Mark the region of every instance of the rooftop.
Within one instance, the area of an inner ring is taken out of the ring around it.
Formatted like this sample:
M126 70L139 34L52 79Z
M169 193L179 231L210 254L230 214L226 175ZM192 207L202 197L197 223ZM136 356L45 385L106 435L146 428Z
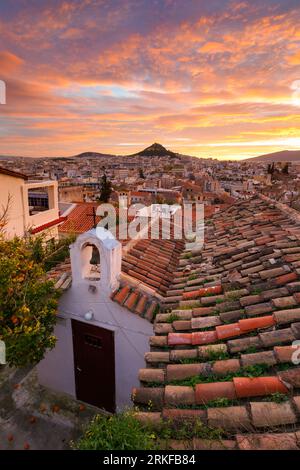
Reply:
M212 429L222 428L222 440L207 442L200 438L189 442L177 441L174 431L174 448L202 449L207 448L271 449L275 448L290 449L298 448L300 443L300 370L294 355L297 350L293 342L300 340L300 215L284 212L269 201L256 197L250 200L242 202L214 215L211 223L206 227L205 244L202 249L187 250L179 256L179 267L174 273L172 286L168 288L161 303L160 313L156 315L154 323L155 336L150 338L150 350L145 357L145 368L141 369L139 375L141 386L133 391L133 401L140 409L139 419L146 420L170 419L180 423L198 418Z
M17 172L1 167L0 168L0 174L5 174L3 175L11 176L17 178L23 179L24 180L28 180L28 176L19 172Z

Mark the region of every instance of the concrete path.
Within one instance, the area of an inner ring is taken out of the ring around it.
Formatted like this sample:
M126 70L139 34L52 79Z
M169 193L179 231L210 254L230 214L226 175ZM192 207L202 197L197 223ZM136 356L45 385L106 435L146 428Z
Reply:
M75 440L80 436L84 427L95 414L99 413L98 409L74 400L68 396L47 390L38 384L35 369L15 369L0 365L0 450L10 449L15 450L19 449L50 450L70 449L70 441Z

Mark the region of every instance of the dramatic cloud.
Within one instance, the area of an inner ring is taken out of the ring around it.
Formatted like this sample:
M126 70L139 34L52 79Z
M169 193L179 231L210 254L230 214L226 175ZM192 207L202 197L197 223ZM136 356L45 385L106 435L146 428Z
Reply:
M300 147L300 80L300 35L299 31L300 7L298 0L254 0L250 1L220 0L80 0L18 0L0 3L0 78L7 83L7 104L0 106L0 153L40 156L68 155L90 150L129 154L154 141L158 141L182 153L223 158L241 158L267 152Z

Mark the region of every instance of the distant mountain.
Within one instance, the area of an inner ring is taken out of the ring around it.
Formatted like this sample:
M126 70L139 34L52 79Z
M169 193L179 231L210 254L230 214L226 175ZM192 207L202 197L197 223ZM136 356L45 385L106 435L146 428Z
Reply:
M149 157L154 156L165 156L176 157L179 155L175 153L166 149L165 147L158 143L155 143L141 151L134 154L131 156L138 156L136 155Z
M169 156L174 158L180 156L184 156L166 149L165 147L158 143L155 143L141 151L134 154L128 155L123 155L124 157L143 156L147 157L158 156ZM68 156L49 157L50 159L57 160L63 160L77 158L86 158L109 157L122 157L122 155L118 155L95 152L89 151L87 152L83 152L79 154ZM8 157L0 155L0 159L13 158L17 157ZM31 158L30 156L25 158ZM36 157L39 158L44 158L42 157Z
M83 158L90 157L94 158L99 157L111 157L116 156L111 154L107 154L96 152L84 152L77 155L75 155L72 157L71 158ZM63 157L65 158L69 158L71 157Z
M263 155L256 157L255 157L243 160L245 161L252 161L268 163L275 162L300 162L300 150L290 151L284 150L286 151L282 151Z
M128 157L133 156L144 156L148 157L155 156L164 156L177 157L177 154L173 152L168 150L160 144L159 143L155 143L141 151L134 154L129 155L125 155ZM84 152L73 157L77 158L81 158L90 157L94 158L101 157L115 157L115 155L107 154L96 152Z

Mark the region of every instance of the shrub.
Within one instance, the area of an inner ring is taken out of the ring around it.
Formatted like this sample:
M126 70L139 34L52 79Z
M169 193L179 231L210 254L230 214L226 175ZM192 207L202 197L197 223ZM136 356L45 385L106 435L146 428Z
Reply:
M8 241L0 238L0 339L4 341L6 346L6 360L9 365L20 367L36 363L42 359L47 349L53 348L55 344L55 337L52 332L56 321L57 302L59 293L54 288L53 282L46 279L43 264L36 261L37 250L33 250L31 244L17 238Z
M151 450L155 448L155 434L149 429L148 431L134 416L134 412L127 411L122 413L111 416L107 416L97 415L91 422L78 442L72 444L73 448L81 450Z
M169 449L170 445L169 440L173 438L187 440L193 439L194 437L206 439L222 439L224 432L221 428L212 428L206 425L199 420L182 422L180 425L171 420L165 421L161 420L159 423L153 424L150 423L144 424L137 420L133 411L127 411L122 413L108 417L107 416L97 415L87 427L82 437L76 443L72 442L71 447L75 449L84 450L156 450Z

